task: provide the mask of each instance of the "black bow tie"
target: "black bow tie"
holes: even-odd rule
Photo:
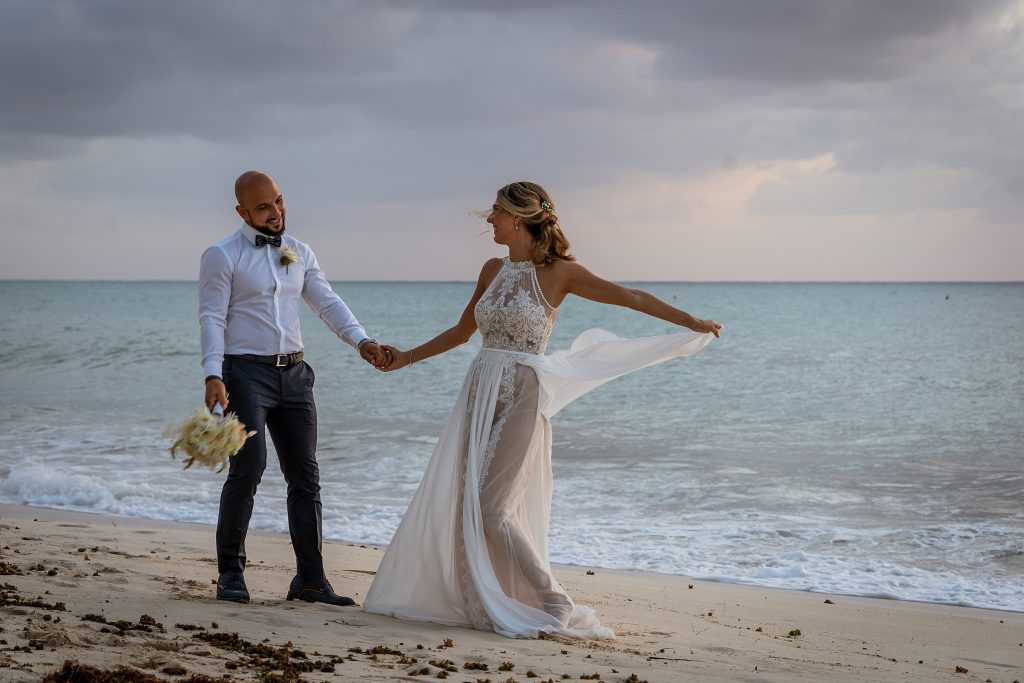
[[[275,247],[281,247],[282,241],[281,236],[268,237],[263,235],[255,235],[255,244],[258,248],[269,244]]]

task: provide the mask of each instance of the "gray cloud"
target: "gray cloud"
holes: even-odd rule
[[[1024,19],[1000,25],[997,19],[1021,0],[646,0],[628,3],[605,0],[530,1],[428,0],[285,2],[266,0],[89,0],[8,0],[0,6],[0,84],[7,96],[0,110],[0,178],[18,178],[18,218],[41,232],[55,229],[56,216],[73,221],[80,204],[97,228],[112,220],[170,227],[181,210],[192,220],[231,220],[229,182],[243,167],[265,167],[284,181],[294,215],[393,232],[396,218],[424,231],[440,221],[420,214],[429,208],[457,219],[491,198],[477,196],[514,177],[535,178],[576,197],[647,177],[677,181],[732,168],[742,171],[767,161],[836,155],[836,177],[766,184],[750,199],[749,210],[771,215],[795,211],[803,200],[815,214],[902,213],[913,210],[976,210],[981,220],[1008,221],[1022,209],[1020,149],[1024,116]],[[38,212],[34,207],[60,197],[61,212]]]
[[[512,121],[535,121],[596,108],[629,109],[631,103],[663,111],[679,105],[704,108],[730,95],[729,82],[742,83],[746,99],[769,86],[803,87],[838,82],[896,78],[911,72],[943,47],[943,36],[997,10],[1005,2],[946,0],[865,1],[857,0],[702,1],[477,3],[425,2],[359,3],[198,2],[13,0],[4,4],[0,43],[0,83],[14,96],[0,112],[0,131],[24,149],[26,136],[192,135],[213,140],[243,140],[275,135],[288,137],[326,132],[352,118],[385,119],[414,130],[491,126]],[[591,54],[594,39],[635,42],[656,51],[652,74],[613,74]],[[656,93],[643,98],[630,78],[643,78]]]
[[[659,1],[632,4],[601,2],[603,11],[595,12],[589,3],[579,8],[579,19],[597,30],[655,44],[665,51],[660,72],[669,77],[692,79],[723,79],[780,84],[794,84],[891,79],[908,74],[943,49],[943,39],[953,31],[966,28],[1006,6],[1005,0],[970,2],[959,0],[827,0],[779,0],[752,3],[746,0],[692,0],[688,2]]]
[[[251,137],[272,132],[283,117],[302,123],[316,116],[304,112],[307,108],[354,101],[358,94],[339,87],[349,79],[366,80],[393,67],[393,47],[404,29],[402,16],[364,4],[208,2],[89,2],[16,0],[4,5],[0,36],[0,79],[7,92],[18,93],[0,113],[0,126],[10,135],[37,134],[87,138],[107,135],[190,134],[213,139]]]

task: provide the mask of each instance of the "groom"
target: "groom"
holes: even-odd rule
[[[267,174],[248,170],[235,181],[236,211],[245,223],[237,231],[205,250],[201,259],[199,284],[201,347],[206,387],[206,407],[229,406],[246,428],[257,432],[231,460],[221,496],[216,538],[219,572],[217,599],[249,603],[249,595],[243,577],[246,561],[244,541],[253,509],[254,497],[267,461],[265,425],[274,443],[287,486],[287,508],[290,533],[298,570],[286,598],[344,606],[355,604],[351,598],[337,595],[325,576],[322,553],[322,514],[316,447],[316,410],[312,392],[314,372],[304,360],[299,325],[300,297],[344,341],[357,349],[363,358],[377,367],[385,363],[386,352],[366,334],[346,304],[331,288],[310,247],[285,233],[285,203],[276,182]]]

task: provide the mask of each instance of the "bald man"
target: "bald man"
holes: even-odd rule
[[[286,234],[286,208],[276,181],[264,172],[248,171],[235,180],[236,210],[245,225],[206,250],[201,257],[199,288],[202,362],[206,377],[205,401],[208,409],[230,408],[247,428],[257,432],[230,461],[229,471],[222,490],[216,537],[219,572],[217,599],[248,603],[249,595],[243,576],[246,564],[245,539],[253,508],[255,494],[266,465],[267,454],[265,430],[270,432],[287,485],[287,510],[291,539],[298,569],[286,598],[344,606],[355,604],[351,598],[337,595],[326,578],[322,555],[322,514],[316,446],[316,409],[313,397],[314,372],[304,360],[299,324],[300,298],[342,340],[356,349],[365,360],[378,367],[386,362],[385,351],[369,337],[342,299],[333,291],[309,246]]]

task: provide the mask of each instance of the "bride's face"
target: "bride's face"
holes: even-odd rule
[[[494,204],[487,220],[493,227],[493,238],[496,243],[506,245],[510,244],[516,236],[516,232],[515,225],[516,221],[515,217],[502,208],[498,204]]]

